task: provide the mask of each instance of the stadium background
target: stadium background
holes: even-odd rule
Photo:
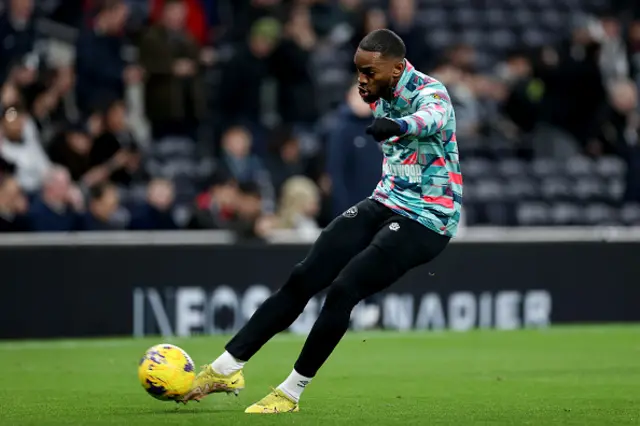
[[[283,280],[325,224],[370,192],[379,179],[381,154],[377,144],[364,134],[371,113],[352,90],[355,76],[351,57],[360,38],[372,29],[390,26],[406,40],[409,61],[447,84],[456,108],[465,191],[462,229],[453,246],[435,263],[414,272],[389,292],[365,301],[353,316],[355,328],[425,329],[491,327],[507,329],[571,322],[640,321],[635,275],[640,219],[640,120],[638,98],[640,79],[640,11],[634,2],[593,0],[374,1],[356,0],[150,0],[2,1],[0,70],[2,117],[0,128],[0,257],[3,273],[2,321],[0,337],[13,338],[103,335],[190,334],[234,331]],[[315,299],[293,331],[306,332],[322,301]]]

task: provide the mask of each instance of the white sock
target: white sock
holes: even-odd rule
[[[278,389],[282,391],[290,397],[295,401],[298,402],[300,398],[302,393],[307,385],[311,382],[312,378],[310,378],[303,376],[298,373],[294,369],[288,377],[283,383],[278,386]]]
[[[215,360],[215,361],[211,363],[213,370],[222,375],[227,376],[232,374],[242,369],[246,362],[238,360],[226,351]]]

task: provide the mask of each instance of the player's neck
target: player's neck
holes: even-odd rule
[[[389,102],[393,102],[395,100],[396,96],[396,92],[399,84],[401,80],[407,69],[406,63],[407,65],[406,59],[404,59],[403,61],[404,67],[403,65],[403,70],[402,72],[398,77],[394,78],[393,82],[388,89],[386,94],[382,96],[382,98]]]
[[[400,81],[400,77],[396,79],[395,79],[386,92],[382,97],[385,100],[389,102],[393,102],[395,100],[396,96],[395,97],[396,90]]]

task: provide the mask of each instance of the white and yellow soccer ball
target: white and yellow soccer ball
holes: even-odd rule
[[[188,392],[195,378],[195,369],[193,361],[185,351],[177,346],[165,343],[153,346],[147,350],[139,362],[138,375],[140,382],[149,395],[159,400],[166,401],[175,401]]]

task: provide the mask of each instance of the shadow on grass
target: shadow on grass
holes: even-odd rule
[[[219,407],[215,408],[159,408],[155,409],[151,408],[147,409],[133,409],[129,410],[122,408],[111,410],[111,414],[126,416],[137,416],[160,415],[197,415],[221,413],[243,413],[243,411],[232,407]]]

